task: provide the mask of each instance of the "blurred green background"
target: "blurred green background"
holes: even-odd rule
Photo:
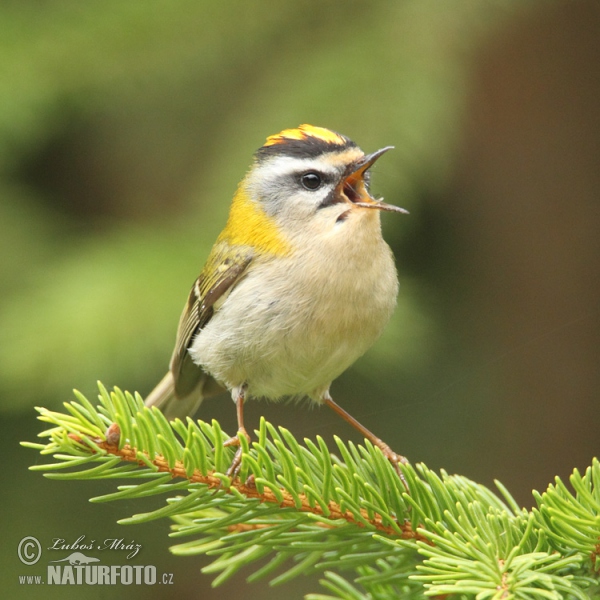
[[[600,6],[596,1],[560,2],[385,0],[334,2],[104,0],[5,0],[0,6],[0,397],[3,460],[2,591],[9,598],[168,598],[275,598],[318,590],[317,580],[304,578],[281,590],[263,583],[247,586],[242,576],[215,591],[200,570],[206,558],[170,558],[167,523],[124,528],[115,521],[163,501],[89,505],[88,498],[113,490],[115,482],[56,483],[26,469],[43,459],[17,442],[34,439],[43,426],[35,420],[34,405],[59,408],[75,387],[94,397],[97,381],[146,394],[165,372],[186,295],[225,219],[234,188],[267,135],[306,122],[341,131],[369,152],[386,145],[396,146],[374,169],[373,191],[410,210],[411,216],[383,215],[384,234],[395,253],[402,283],[397,312],[381,341],[332,386],[333,398],[410,460],[465,475],[488,485],[499,478],[524,505],[531,506],[530,492],[587,465],[598,451],[600,239]],[[17,543],[28,534],[48,543],[52,538],[133,539],[144,547],[136,561],[174,574],[175,587],[55,588],[18,585],[17,575],[44,572],[47,560],[64,558],[65,553],[46,553],[38,567],[26,567],[17,560]],[[253,402],[247,408],[248,423],[255,428],[261,414],[299,436],[360,438],[332,413],[302,405]],[[219,419],[229,432],[236,430],[233,405],[227,397],[205,401],[198,417]],[[116,551],[102,561],[126,563]]]

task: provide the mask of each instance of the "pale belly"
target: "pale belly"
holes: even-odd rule
[[[230,389],[246,385],[249,396],[272,398],[308,396],[319,401],[328,390],[331,383],[372,345],[387,323],[395,305],[398,285],[395,267],[389,250],[387,246],[375,262],[371,256],[344,263],[332,264],[315,272],[309,257],[301,264],[296,261],[292,270],[286,260],[280,259],[276,266],[268,263],[257,266],[238,283],[213,317],[193,341],[190,351],[193,361]]]

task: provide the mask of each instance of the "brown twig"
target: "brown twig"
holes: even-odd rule
[[[359,527],[364,527],[364,523],[357,519],[350,510],[344,511],[337,502],[330,501],[327,506],[328,515],[319,504],[311,505],[307,497],[302,493],[297,494],[301,506],[297,506],[293,496],[283,489],[279,489],[283,500],[279,500],[273,491],[267,488],[260,492],[253,482],[242,483],[238,477],[231,481],[231,487],[248,498],[258,499],[262,502],[273,504],[277,504],[283,508],[295,508],[302,512],[310,512],[334,520],[342,519]],[[189,478],[181,461],[177,461],[174,467],[169,467],[168,463],[164,457],[159,454],[149,461],[156,466],[159,472],[168,472],[175,478],[182,478],[187,479],[191,482],[204,484],[211,488],[222,488],[222,480],[211,471],[204,475],[196,469]],[[137,450],[126,444],[121,448],[102,440],[98,439],[94,441],[96,445],[110,454],[116,456],[127,462],[135,462],[143,466],[147,464],[137,458]],[[392,537],[398,537],[397,529],[384,523],[380,515],[369,516],[367,510],[361,509],[361,517],[377,530]],[[410,522],[406,521],[398,525],[401,531],[400,538],[427,542],[429,541],[411,527]],[[86,445],[84,440],[70,433],[69,438],[87,447],[91,452],[95,451]]]

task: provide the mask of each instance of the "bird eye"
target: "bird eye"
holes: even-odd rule
[[[302,174],[300,180],[303,187],[307,189],[312,191],[318,189],[322,182],[321,176],[315,172],[309,172]]]

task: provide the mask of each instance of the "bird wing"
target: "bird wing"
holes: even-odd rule
[[[188,350],[195,336],[210,320],[216,309],[215,303],[222,301],[244,274],[253,257],[252,250],[246,246],[235,246],[223,241],[218,241],[212,250],[202,272],[192,287],[188,300],[180,319],[175,347],[169,368],[173,378],[175,396],[182,398],[188,396],[206,376],[192,360]]]

